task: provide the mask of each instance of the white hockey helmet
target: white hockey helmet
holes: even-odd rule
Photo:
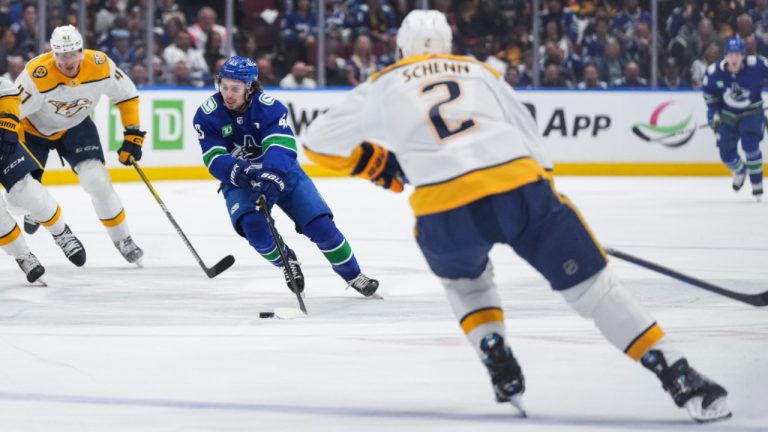
[[[56,27],[53,31],[50,41],[51,48],[54,54],[64,53],[82,50],[83,48],[83,39],[79,31],[73,25],[62,26]]]
[[[404,19],[398,31],[397,38],[397,45],[403,57],[424,54],[450,54],[452,50],[452,32],[444,14],[436,10],[417,10],[410,12]]]

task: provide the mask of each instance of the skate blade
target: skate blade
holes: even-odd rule
[[[527,418],[527,412],[524,406],[522,399],[520,395],[515,395],[511,397],[510,397],[509,401],[511,405],[513,405],[518,411],[521,418]]]
[[[44,287],[48,287],[48,284],[42,278],[39,278],[35,281],[30,284],[33,286]]]
[[[695,397],[689,400],[685,405],[686,408],[690,416],[696,421],[700,423],[704,423],[713,422],[730,418],[732,414],[728,408],[726,402],[726,397],[724,396],[717,399],[706,408],[701,407],[703,397]]]
[[[136,265],[137,268],[144,268],[143,262],[142,259],[140,259],[136,261],[132,264]]]
[[[307,316],[300,309],[296,308],[280,307],[274,308],[274,315],[276,318],[289,320],[290,319],[294,319],[303,318]]]

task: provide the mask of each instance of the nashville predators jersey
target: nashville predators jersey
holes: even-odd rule
[[[344,158],[354,157],[355,150],[364,140],[383,147],[395,153],[409,182],[416,188],[410,199],[415,214],[421,215],[450,210],[487,196],[511,190],[546,176],[551,164],[542,154],[543,141],[532,116],[498,72],[483,63],[467,57],[448,55],[422,55],[407,58],[381,71],[346,95],[342,103],[317,118],[310,126],[303,140],[308,157],[315,162],[332,168],[344,166]]]
[[[79,124],[92,113],[103,93],[120,109],[123,126],[139,125],[138,102],[138,94],[134,83],[102,52],[91,50],[84,50],[84,59],[76,76],[71,78],[62,74],[56,66],[54,57],[52,52],[45,53],[29,61],[22,72],[16,80],[16,85],[20,91],[22,127],[26,133],[30,133],[50,139],[57,139],[67,130]]]

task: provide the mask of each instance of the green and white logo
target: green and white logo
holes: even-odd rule
[[[232,135],[233,133],[233,128],[231,124],[227,124],[221,127],[221,133],[223,138],[225,138]]]
[[[153,148],[159,150],[179,150],[183,149],[184,137],[184,112],[182,100],[155,100],[153,103]]]

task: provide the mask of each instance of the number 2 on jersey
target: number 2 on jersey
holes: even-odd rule
[[[444,140],[453,136],[461,133],[475,126],[475,122],[471,119],[467,119],[459,122],[459,124],[451,128],[445,118],[440,111],[441,107],[455,101],[461,97],[461,87],[458,82],[449,80],[427,84],[421,90],[422,95],[425,95],[436,90],[447,90],[447,98],[442,99],[429,108],[429,119],[435,132],[439,136],[440,140]]]

